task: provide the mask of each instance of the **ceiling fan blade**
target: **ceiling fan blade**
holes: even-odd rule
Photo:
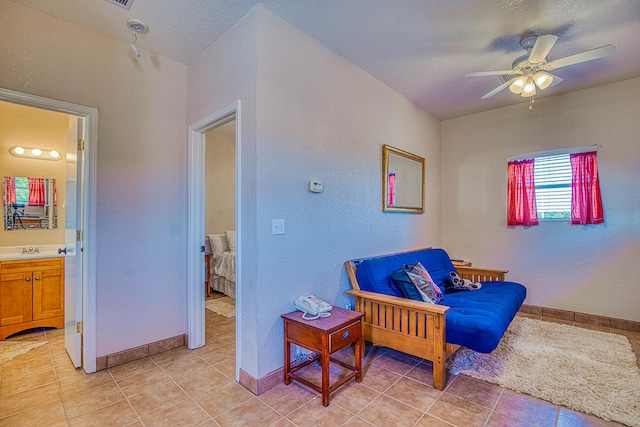
[[[564,80],[556,75],[550,73],[546,73],[549,74],[553,79],[553,80],[551,84],[547,87],[552,87],[562,82]]]
[[[543,62],[556,42],[558,37],[554,35],[545,35],[537,38],[533,47],[530,54],[528,61],[531,63],[535,64]]]
[[[500,70],[496,71],[492,71],[472,72],[468,73],[465,75],[466,77],[479,76],[484,76],[505,75],[514,75],[518,74],[519,75],[523,73],[519,72],[514,72],[514,70]]]
[[[518,78],[519,77],[515,77],[502,84],[490,92],[481,97],[481,99],[486,99],[493,96],[494,95],[508,87],[512,82]]]
[[[615,49],[614,45],[607,45],[580,53],[555,60],[548,63],[545,67],[546,70],[551,70],[575,64],[605,57],[614,53]]]

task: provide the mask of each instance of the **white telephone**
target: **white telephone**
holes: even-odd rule
[[[329,317],[333,307],[329,304],[313,295],[299,296],[294,303],[297,309],[303,312],[302,318],[305,320],[314,320],[320,317]],[[310,313],[311,317],[308,316]]]

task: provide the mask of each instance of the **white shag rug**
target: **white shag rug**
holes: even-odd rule
[[[235,317],[235,299],[226,296],[221,298],[211,299],[205,301],[205,308],[227,318],[231,317]]]
[[[495,351],[489,354],[478,353],[463,347],[449,359],[449,368],[452,373],[458,373],[499,385],[505,388],[530,395],[567,408],[635,427],[640,427],[640,370],[628,339],[620,335],[521,317],[515,317]]]
[[[46,341],[0,341],[0,366],[1,366],[20,356],[25,354],[34,349],[46,344]]]

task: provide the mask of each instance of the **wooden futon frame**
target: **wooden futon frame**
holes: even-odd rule
[[[450,307],[360,290],[356,275],[358,260],[350,260],[345,262],[347,274],[353,289],[346,292],[356,298],[356,311],[364,313],[363,324],[364,339],[374,345],[388,347],[433,362],[433,387],[442,391],[446,384],[446,359],[460,346],[446,343],[446,314]],[[487,281],[504,281],[506,270],[498,270],[469,267],[455,267],[459,275],[474,282]]]

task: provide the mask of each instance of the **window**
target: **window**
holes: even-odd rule
[[[569,154],[538,157],[534,159],[534,176],[537,213],[539,219],[571,219],[572,173],[570,158]]]
[[[594,146],[525,154],[518,156],[510,156],[508,160],[507,177],[507,226],[538,226],[538,219],[553,220],[557,219],[570,220],[570,224],[600,224],[604,222],[604,216],[598,176],[597,152]]]
[[[29,183],[28,178],[22,177],[16,177],[15,182],[16,204],[23,205],[28,205],[29,197]]]

